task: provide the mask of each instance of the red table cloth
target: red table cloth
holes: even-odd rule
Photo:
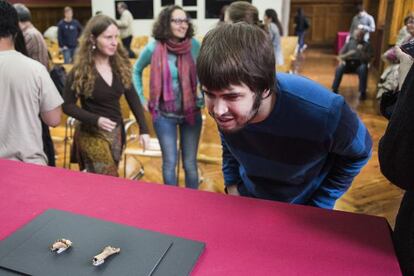
[[[53,208],[177,236],[206,242],[206,247],[191,275],[375,275],[400,275],[400,269],[391,243],[389,226],[384,218],[349,213],[247,198],[238,197],[141,182],[22,163],[14,161],[0,160],[0,240],[5,238],[47,209]]]

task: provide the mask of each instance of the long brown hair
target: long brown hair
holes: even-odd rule
[[[76,54],[73,68],[71,72],[73,75],[73,82],[71,86],[71,89],[75,90],[78,95],[83,95],[86,97],[91,97],[97,75],[97,71],[95,67],[94,52],[99,50],[92,47],[95,47],[91,38],[92,37],[96,38],[106,30],[112,24],[118,27],[115,20],[105,15],[96,15],[89,20],[83,31],[80,41],[79,47]],[[122,44],[123,43],[118,43],[117,49],[115,54],[109,58],[110,64],[113,72],[119,79],[120,77],[122,83],[125,88],[131,88],[131,65],[128,58],[128,55]]]

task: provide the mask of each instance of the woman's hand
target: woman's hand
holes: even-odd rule
[[[395,46],[395,51],[396,55],[400,62],[399,71],[399,88],[400,90],[408,73],[410,69],[413,64],[413,58],[409,55],[405,53],[401,50],[399,46]]]
[[[110,132],[115,128],[117,124],[111,120],[105,117],[99,117],[97,124],[99,125],[97,126],[103,130]]]
[[[145,101],[142,105],[144,109],[144,110],[148,112],[149,110],[148,105],[148,101]]]
[[[144,151],[149,148],[150,142],[150,136],[147,134],[143,134],[139,136],[139,140],[141,147],[142,145],[143,151]]]

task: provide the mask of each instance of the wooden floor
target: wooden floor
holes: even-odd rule
[[[370,77],[368,89],[368,100],[359,103],[357,90],[358,80],[356,75],[344,75],[340,89],[340,93],[345,97],[347,101],[358,113],[369,130],[374,142],[372,158],[357,177],[349,191],[337,202],[335,209],[352,212],[381,216],[385,217],[393,228],[396,213],[400,203],[402,191],[388,182],[380,173],[377,154],[378,142],[386,127],[387,121],[376,113],[374,96],[375,92],[375,83],[374,78]],[[223,192],[223,179],[220,162],[215,162],[216,159],[220,159],[221,153],[217,130],[211,118],[207,114],[204,126],[200,146],[200,157],[199,166],[202,178],[200,189],[215,192]],[[336,60],[331,50],[327,49],[308,49],[299,60],[299,73],[322,84],[329,88],[332,83],[336,64]],[[138,160],[142,163],[145,169],[145,173],[141,180],[156,183],[162,182],[160,157],[127,156],[127,178],[137,173],[139,165]],[[58,157],[57,162],[58,166],[63,167],[63,148],[64,126],[56,128],[52,132]],[[184,185],[184,172],[180,171],[180,186]],[[124,163],[120,165],[120,175],[123,175]],[[71,169],[77,169],[76,165],[71,164]]]

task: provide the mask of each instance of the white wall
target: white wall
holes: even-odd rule
[[[287,33],[288,24],[290,8],[290,0],[252,0],[252,4],[258,8],[260,17],[262,20],[265,9],[272,8],[276,10],[283,25],[285,33]],[[211,29],[217,23],[218,19],[205,19],[205,0],[198,0],[198,6],[190,7],[184,7],[184,9],[197,11],[198,18],[193,20],[193,23],[196,29],[196,35],[203,35]],[[102,11],[102,13],[115,18],[115,9],[114,0],[92,0],[92,15],[97,11]],[[149,20],[134,20],[133,29],[135,35],[146,35],[150,36],[154,19]],[[156,17],[162,9],[161,4],[161,0],[153,0],[154,8],[154,16]],[[181,6],[183,0],[176,0],[175,3]]]

